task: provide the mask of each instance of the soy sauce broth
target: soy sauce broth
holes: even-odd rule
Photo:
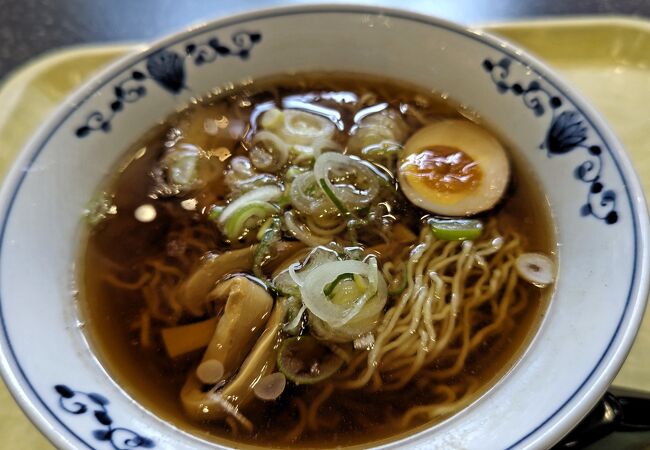
[[[255,131],[256,118],[269,107],[300,108],[328,115],[340,130],[348,132],[363,115],[372,112],[372,108],[353,114],[350,107],[364,96],[374,96],[373,105],[386,104],[402,113],[412,132],[419,127],[418,121],[407,111],[414,109],[429,120],[444,118],[468,118],[482,122],[470,110],[448,100],[443,95],[389,80],[359,75],[332,73],[311,73],[261,80],[230,90],[220,90],[168,118],[125,152],[125,156],[101,190],[111,195],[116,212],[89,231],[80,256],[81,311],[86,321],[89,340],[109,374],[133,399],[157,416],[179,428],[207,440],[238,447],[250,445],[279,448],[322,448],[371,443],[409,434],[441,421],[444,417],[428,420],[422,418],[403,429],[386,416],[398,416],[409,408],[434,400],[428,387],[411,383],[400,391],[369,393],[356,391],[338,392],[321,405],[320,412],[332,423],[320,430],[307,429],[299,439],[291,439],[289,435],[299,418],[297,403],[310,404],[322,393],[322,385],[289,386],[276,402],[256,401],[247,411],[247,417],[256,425],[253,433],[234,433],[226,423],[196,423],[185,417],[178,397],[188,371],[202,358],[200,350],[172,360],[167,355],[159,334],[160,328],[170,325],[151,320],[146,325],[137,319],[148,306],[142,292],[129,286],[120,288],[107,281],[107,276],[136,285],[147,261],[157,259],[171,265],[179,282],[192,270],[207,251],[217,252],[229,249],[218,230],[201,212],[209,204],[224,200],[227,192],[220,176],[199,196],[151,198],[156,186],[153,167],[164,151],[171,129],[182,128],[225,166],[232,156],[247,153],[240,141]],[[549,292],[530,288],[527,305],[506,333],[483,341],[479,354],[470,356],[461,375],[477,378],[479,387],[471,397],[477,398],[512,366],[531,338],[546,308]],[[486,215],[495,215],[502,227],[518,230],[524,237],[527,251],[553,252],[554,238],[548,208],[530,170],[511,154],[513,177],[507,196],[496,209]],[[145,223],[135,217],[136,210],[143,205],[152,205],[157,216]],[[142,343],[141,327],[151,327],[151,342]],[[413,216],[407,220],[417,224],[422,212],[406,204]],[[202,241],[204,249],[194,248],[178,236]],[[198,230],[195,234],[183,232],[194,228]]]

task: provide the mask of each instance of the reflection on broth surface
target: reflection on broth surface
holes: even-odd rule
[[[205,99],[168,118],[134,145],[88,209],[89,233],[82,257],[83,305],[91,339],[108,371],[139,403],[175,425],[210,440],[278,447],[327,447],[364,443],[395,437],[423,425],[438,422],[471,402],[511,365],[540,318],[554,277],[553,236],[546,206],[530,174],[506,150],[490,130],[465,118],[470,114],[438,95],[383,79],[347,74],[313,73],[263,80]]]

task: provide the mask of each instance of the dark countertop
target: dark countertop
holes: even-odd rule
[[[116,41],[148,41],[182,28],[187,25],[238,12],[281,4],[310,3],[303,0],[248,0],[230,1],[196,0],[0,0],[0,78],[31,58],[47,51],[61,47],[85,43]],[[414,0],[407,2],[396,0],[358,0],[357,3],[401,7],[463,23],[471,24],[550,16],[583,15],[591,14],[606,15],[632,15],[650,18],[650,0]]]

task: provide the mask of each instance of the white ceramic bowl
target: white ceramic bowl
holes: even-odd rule
[[[524,356],[497,385],[472,405],[441,424],[384,448],[515,448],[548,447],[572,428],[604,392],[625,358],[641,320],[648,289],[648,217],[641,187],[619,142],[594,110],[542,63],[508,43],[476,31],[417,14],[369,7],[338,5],[282,8],[255,12],[200,25],[167,38],[112,65],[67,100],[20,155],[1,191],[0,270],[0,311],[2,371],[9,388],[31,419],[56,446],[64,448],[207,448],[213,446],[162,422],[127,396],[104,371],[85,341],[75,302],[73,267],[80,243],[80,215],[86,202],[124,150],[150,127],[186,102],[220,84],[295,70],[340,70],[383,75],[442,91],[487,119],[534,171],[553,213],[559,244],[559,278],[546,316]]]

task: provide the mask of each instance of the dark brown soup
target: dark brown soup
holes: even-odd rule
[[[81,261],[82,304],[89,336],[109,374],[140,404],[178,427],[214,442],[278,447],[336,447],[392,439],[443,419],[473,401],[513,364],[543,313],[553,277],[553,231],[544,199],[537,190],[533,177],[471,113],[439,95],[396,82],[359,75],[319,73],[280,77],[219,91],[168,118],[129,149],[88,209],[89,230]]]

